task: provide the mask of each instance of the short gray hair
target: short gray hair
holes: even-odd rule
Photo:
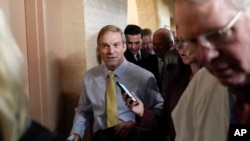
[[[103,27],[102,27],[99,32],[97,38],[97,46],[101,45],[100,44],[100,38],[105,34],[108,32],[113,31],[111,32],[116,32],[120,33],[122,38],[122,42],[125,43],[125,38],[123,33],[121,29],[118,27],[114,25],[107,25]]]

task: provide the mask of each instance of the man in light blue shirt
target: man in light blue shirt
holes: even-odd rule
[[[106,123],[107,119],[106,106],[106,89],[108,82],[108,76],[109,72],[113,71],[115,75],[114,80],[122,83],[126,85],[129,90],[135,93],[142,101],[145,107],[156,114],[160,114],[161,110],[162,110],[163,100],[159,92],[155,78],[153,74],[146,70],[136,65],[127,61],[124,56],[124,52],[126,51],[126,47],[124,43],[123,33],[118,27],[111,25],[107,25],[102,28],[99,33],[97,39],[97,50],[101,58],[104,63],[87,71],[83,79],[83,82],[81,94],[78,106],[75,110],[75,114],[73,126],[71,133],[71,136],[67,139],[77,141],[82,139],[85,131],[91,120],[94,119],[93,128],[93,132],[97,134],[97,131],[103,131],[108,128]],[[117,85],[116,88],[116,93],[117,105],[118,113],[119,123],[114,126],[114,133],[116,137],[126,138],[131,135],[132,130],[134,134],[135,128],[135,115],[127,107],[124,102],[122,98],[121,91]]]

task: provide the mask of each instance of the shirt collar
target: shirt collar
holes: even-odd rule
[[[121,77],[124,72],[125,70],[126,72],[126,68],[128,64],[128,62],[124,57],[124,62],[123,60],[122,64],[119,65],[114,71],[115,76],[119,77],[117,78]],[[111,71],[105,66],[105,75],[107,78],[108,75]]]

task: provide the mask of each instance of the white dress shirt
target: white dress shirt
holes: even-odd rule
[[[226,141],[227,139],[229,124],[229,120],[230,116],[229,111],[229,106],[228,89],[219,83],[219,82],[214,76],[209,73],[207,69],[203,68],[197,73],[191,81],[181,97],[178,103],[172,113],[172,116],[176,133],[176,137],[175,141]]]

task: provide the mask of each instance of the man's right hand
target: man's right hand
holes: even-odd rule
[[[131,102],[132,100],[124,91],[122,94],[122,97],[125,102],[125,103],[130,110],[137,115],[137,116],[142,117],[144,113],[144,105],[142,101],[132,92],[131,93],[135,98],[137,101],[138,102]]]

